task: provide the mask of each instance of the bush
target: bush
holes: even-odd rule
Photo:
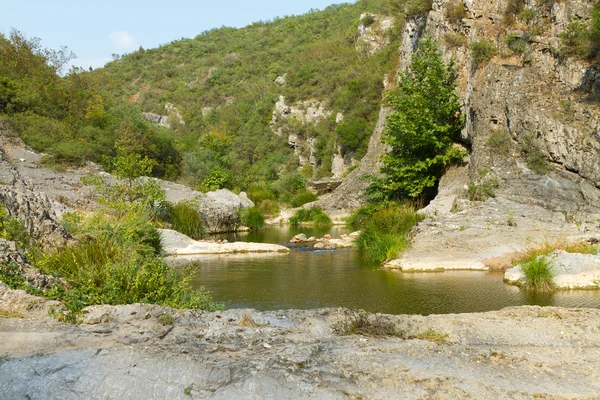
[[[521,35],[517,34],[510,34],[505,38],[505,42],[510,50],[514,53],[516,54],[520,54],[524,53],[526,49],[527,43],[522,37]]]
[[[240,217],[243,225],[254,230],[259,229],[263,227],[265,223],[265,218],[261,210],[257,207],[252,207],[248,208],[244,208],[239,210]]]
[[[526,281],[523,287],[527,289],[539,292],[549,292],[553,290],[554,286],[552,267],[549,259],[544,256],[540,256],[521,265]]]
[[[63,301],[70,313],[70,317],[86,306],[97,304],[117,304],[150,303],[173,307],[211,310],[217,307],[212,302],[210,296],[204,289],[192,290],[189,284],[190,277],[183,274],[167,266],[161,253],[160,235],[149,220],[144,215],[133,215],[117,217],[102,213],[95,215],[76,228],[78,243],[58,252],[53,252],[42,256],[38,263],[41,270],[48,274],[56,275],[66,280],[69,289],[57,288],[45,295]]]
[[[550,164],[547,159],[545,153],[539,148],[535,144],[532,135],[527,132],[521,137],[521,144],[522,150],[525,154],[525,159],[527,166],[537,174],[542,175],[546,174],[550,169]]]
[[[163,202],[164,214],[163,218],[166,222],[170,223],[173,229],[186,235],[196,240],[202,239],[206,233],[204,223],[200,215],[197,202],[185,200],[173,205],[167,202]]]
[[[475,42],[471,43],[472,62],[472,66],[476,69],[490,61],[497,53],[497,48],[491,41],[487,40]]]
[[[466,45],[467,41],[465,36],[463,34],[457,33],[449,33],[444,36],[444,39],[447,45],[452,48],[462,47]]]
[[[456,3],[449,3],[446,5],[445,12],[447,19],[454,23],[458,23],[462,21],[466,16],[466,11],[461,1]]]
[[[510,134],[505,130],[500,130],[494,132],[489,135],[486,141],[486,145],[491,151],[495,153],[499,153],[503,155],[508,156],[512,147],[512,142]]]
[[[319,207],[313,207],[308,209],[301,209],[297,211],[289,220],[292,225],[298,225],[301,223],[306,222],[314,224],[318,226],[325,226],[332,225],[332,221],[330,217]]]
[[[433,0],[410,0],[406,2],[406,10],[405,12],[407,17],[412,17],[416,16],[421,15],[428,12],[432,9]]]
[[[500,181],[496,177],[479,184],[473,183],[468,184],[468,199],[471,201],[484,201],[491,197],[495,197],[495,189],[500,188]]]
[[[265,200],[275,200],[276,198],[275,194],[271,187],[265,183],[251,183],[246,192],[248,196],[255,204],[259,204]]]
[[[305,204],[318,200],[318,196],[311,191],[306,189],[302,190],[296,194],[291,198],[290,203],[292,207],[299,207]]]
[[[280,211],[280,207],[276,200],[264,200],[260,203],[259,207],[262,213],[266,216],[271,217],[277,215]]]
[[[506,22],[510,24],[514,22],[515,18],[521,14],[524,9],[526,1],[524,0],[509,0],[508,3],[507,8],[505,11],[505,16]]]
[[[392,204],[377,206],[367,206],[357,210],[349,219],[354,229],[360,229],[360,234],[355,240],[355,244],[368,262],[381,263],[395,258],[408,247],[408,234],[412,227],[426,217],[422,214],[418,213],[413,205],[407,204]]]

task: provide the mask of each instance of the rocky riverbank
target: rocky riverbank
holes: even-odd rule
[[[275,311],[235,310],[211,313],[180,311],[152,305],[96,306],[85,309],[79,325],[63,324],[48,316],[48,311],[60,304],[8,289],[0,283],[0,392],[4,398],[74,399],[79,398],[215,398],[219,399],[242,398],[334,399],[357,398],[391,399],[454,398],[570,398],[593,399],[600,393],[600,310],[522,307],[477,314],[419,316],[413,315],[376,315],[337,309]],[[359,322],[357,331],[365,334],[343,335],[354,322]]]
[[[258,253],[287,253],[290,251],[287,247],[275,244],[262,243],[240,242],[215,241],[207,240],[197,241],[177,231],[165,229],[159,229],[164,250],[170,256],[212,255],[223,254]]]

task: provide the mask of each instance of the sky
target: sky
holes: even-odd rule
[[[58,49],[65,45],[78,56],[70,64],[85,68],[102,66],[112,59],[112,54],[122,54],[136,50],[141,46],[148,49],[182,38],[193,38],[205,30],[223,26],[242,27],[260,20],[266,21],[278,16],[303,14],[312,9],[323,9],[329,5],[351,1],[347,0],[215,0],[211,1],[151,0],[142,1],[136,0],[71,0],[21,0],[4,2],[0,15],[0,32],[8,34],[13,27],[29,37],[39,37],[46,48]]]

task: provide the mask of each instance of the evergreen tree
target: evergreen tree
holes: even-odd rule
[[[435,186],[445,167],[462,159],[465,152],[453,146],[452,142],[458,139],[464,122],[456,89],[456,76],[453,64],[445,65],[436,43],[429,38],[422,38],[413,60],[410,69],[401,74],[399,88],[388,96],[386,101],[393,111],[387,119],[383,142],[391,147],[390,151],[382,157],[383,166],[381,170],[385,177],[376,180],[370,187],[367,193],[372,200],[386,200],[409,197],[413,198],[421,196],[427,189]]]

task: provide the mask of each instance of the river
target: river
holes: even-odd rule
[[[213,256],[201,258],[191,265],[195,272],[192,284],[197,287],[203,286],[212,292],[214,299],[225,304],[227,308],[254,308],[260,310],[271,310],[291,308],[304,309],[327,307],[347,307],[392,314],[434,314],[476,312],[495,310],[510,306],[529,305],[600,308],[600,291],[562,291],[551,294],[535,294],[503,283],[503,273],[472,271],[451,271],[432,273],[406,273],[382,268],[365,262],[356,250],[346,249],[331,251],[310,251],[293,248],[290,254]],[[302,232],[309,236],[320,236],[330,232],[334,238],[348,232],[344,226],[324,229],[302,227],[298,228],[288,226],[276,227],[271,226],[257,232],[220,236],[231,240],[285,244],[296,234]]]

